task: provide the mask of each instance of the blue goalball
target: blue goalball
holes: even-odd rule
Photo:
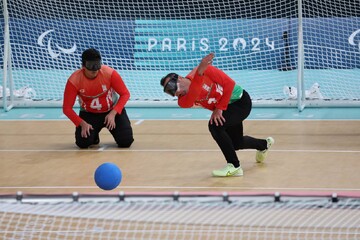
[[[118,166],[116,164],[107,162],[109,163],[104,163],[99,166],[96,170],[94,176],[95,182],[98,187],[104,190],[111,190],[117,187],[120,183],[122,179],[122,173]]]

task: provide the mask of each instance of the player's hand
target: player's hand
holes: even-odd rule
[[[198,67],[197,73],[199,74],[197,75],[203,75],[203,74],[208,66],[212,64],[214,56],[215,56],[214,53],[211,53],[207,55],[203,58]]]
[[[210,120],[210,124],[216,123],[214,124],[217,126],[221,126],[225,123],[225,119],[222,114],[223,112],[223,110],[217,109],[215,109],[212,114]]]
[[[90,136],[90,130],[94,130],[93,129],[92,125],[89,124],[83,120],[80,124],[81,128],[81,136],[84,138],[88,138],[86,137]]]
[[[110,111],[110,112],[105,118],[104,125],[105,123],[106,128],[110,129],[108,130],[112,130],[116,127],[115,118],[115,117],[117,113],[115,110],[114,110]]]

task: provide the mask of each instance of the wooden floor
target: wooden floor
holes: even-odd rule
[[[135,192],[225,192],[315,192],[360,193],[360,121],[289,121],[281,120],[271,121],[249,120],[245,122],[245,134],[261,138],[272,136],[276,141],[268,155],[266,162],[262,164],[255,163],[255,151],[251,150],[237,151],[244,171],[244,177],[218,178],[211,176],[212,169],[223,167],[227,163],[207,130],[207,121],[200,120],[196,121],[158,121],[152,120],[132,121],[135,141],[130,149],[117,149],[111,136],[105,128],[100,134],[101,144],[88,150],[79,150],[74,143],[74,125],[67,121],[0,121],[0,194],[21,192],[28,193],[75,193],[105,192],[96,187],[93,178],[95,168],[105,162],[112,162],[117,164],[123,172],[123,181],[114,191]]]

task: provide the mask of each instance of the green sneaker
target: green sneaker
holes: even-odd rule
[[[256,153],[256,162],[258,163],[262,163],[265,159],[268,151],[275,142],[275,141],[272,137],[268,137],[267,139],[266,137],[267,145],[267,149],[263,150],[264,151],[259,151],[259,149]]]
[[[244,175],[243,174],[243,171],[241,167],[235,168],[233,164],[229,163],[225,166],[225,167],[221,169],[215,170],[212,172],[213,176],[220,177],[240,176]]]

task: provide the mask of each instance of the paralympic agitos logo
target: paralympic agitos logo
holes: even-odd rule
[[[348,40],[349,44],[353,45],[354,46],[358,45],[359,50],[360,52],[360,29],[359,29],[355,31],[349,36]],[[357,40],[357,42],[356,44],[355,38],[358,34],[359,36]]]
[[[53,40],[51,36],[47,36],[49,37],[46,36],[55,30],[51,29],[42,33],[38,38],[37,42],[39,46],[45,47],[46,45],[48,52],[53,59],[57,58],[61,53],[70,54],[75,52],[77,48],[76,44],[74,43],[71,48],[64,48],[60,46],[56,43],[53,43]],[[52,48],[54,47],[58,48],[55,50]],[[44,41],[46,37],[46,39],[48,40]]]

